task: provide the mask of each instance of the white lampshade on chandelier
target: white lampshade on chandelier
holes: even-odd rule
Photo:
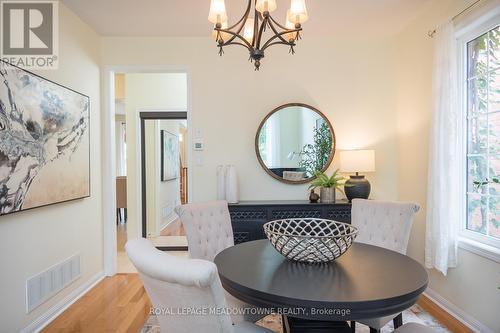
[[[217,42],[219,49],[219,54],[222,55],[224,46],[233,45],[239,45],[247,48],[250,54],[250,60],[254,62],[255,70],[259,70],[261,62],[267,48],[274,45],[285,45],[290,47],[290,53],[295,53],[294,48],[302,30],[302,24],[308,20],[308,15],[305,0],[291,0],[290,8],[287,12],[284,25],[277,22],[271,15],[277,8],[276,0],[248,0],[248,5],[244,14],[234,25],[228,27],[228,17],[224,0],[211,0],[209,15],[207,19],[215,25],[213,37]],[[266,31],[271,33],[265,38]],[[252,3],[253,5],[253,18],[252,15]]]

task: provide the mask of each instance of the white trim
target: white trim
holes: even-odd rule
[[[475,332],[482,333],[495,333],[495,332],[479,321],[446,299],[431,288],[427,288],[423,294],[439,307],[459,321],[466,326]]]
[[[467,208],[467,138],[467,58],[467,43],[499,25],[500,19],[500,7],[491,7],[487,5],[476,10],[466,17],[463,22],[457,24],[457,31],[455,35],[458,43],[459,53],[459,70],[460,90],[459,95],[462,113],[460,119],[460,133],[462,145],[460,164],[462,179],[460,186],[462,206],[463,208],[460,214],[459,223],[459,247],[492,260],[499,262],[500,240],[475,232],[466,229],[468,215]]]
[[[178,220],[178,216],[174,213],[173,213],[168,217],[169,219],[169,221],[164,223],[160,223],[158,230],[158,235],[160,235],[163,230],[169,226],[169,225]]]
[[[467,42],[484,33],[494,28],[495,26],[493,22],[500,13],[500,8],[494,1],[487,2],[481,7],[479,7],[472,11],[466,16],[461,19],[456,25],[456,35],[457,39],[468,39]]]
[[[69,307],[78,300],[97,284],[105,277],[104,271],[100,271],[92,277],[87,281],[75,289],[62,299],[51,307],[43,314],[27,326],[20,331],[20,333],[33,333],[41,331],[45,327],[56,318]]]
[[[470,238],[464,237],[460,237],[458,245],[460,248],[488,259],[500,263],[500,249],[496,247],[485,244],[482,242],[477,241]]]
[[[107,276],[113,276],[117,271],[117,251],[116,246],[117,242],[116,219],[116,172],[115,131],[115,102],[114,75],[115,71],[109,67],[105,67],[104,72],[104,113],[103,136],[104,141],[102,172],[103,176],[102,180],[103,212],[103,237],[104,271]]]
[[[153,65],[106,65],[103,72],[104,78],[104,113],[103,136],[104,142],[102,171],[103,175],[102,187],[103,199],[104,235],[104,268],[106,276],[112,276],[117,273],[116,224],[116,195],[115,180],[116,176],[115,131],[115,123],[114,118],[115,114],[114,73],[185,73],[187,76],[187,111],[187,119],[188,125],[186,143],[187,147],[191,147],[193,131],[192,90],[191,72],[187,66]],[[188,201],[192,203],[192,179],[193,169],[191,164],[192,158],[192,149],[187,149],[186,160],[188,167]],[[142,212],[139,206],[138,212],[138,227],[139,237],[142,237]],[[141,179],[139,173],[137,194],[139,201],[142,197],[141,192]],[[140,140],[140,129],[137,135]],[[140,127],[140,120],[137,125]],[[138,170],[140,173],[140,166]]]

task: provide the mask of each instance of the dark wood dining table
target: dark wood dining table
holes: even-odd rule
[[[346,253],[335,261],[325,264],[311,264],[289,261],[275,250],[268,240],[264,239],[244,243],[225,249],[216,256],[215,261],[223,287],[231,294],[244,302],[282,314],[287,321],[286,325],[291,332],[348,332],[347,321],[354,321],[360,319],[377,318],[390,315],[396,315],[412,306],[427,287],[428,277],[426,270],[420,263],[405,255],[379,247],[355,242]]]

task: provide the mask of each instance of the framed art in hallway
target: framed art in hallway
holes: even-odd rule
[[[161,181],[166,181],[173,180],[179,178],[180,163],[179,146],[179,137],[165,130],[161,130],[160,134],[161,146]]]
[[[56,83],[35,74],[1,61],[0,66],[0,215],[4,215],[35,208],[82,198],[90,197],[90,101],[88,96]]]

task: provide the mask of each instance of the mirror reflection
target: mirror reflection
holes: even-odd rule
[[[259,161],[266,171],[275,178],[288,183],[303,183],[309,181],[317,171],[324,171],[330,163],[333,157],[335,145],[335,139],[333,130],[328,120],[321,112],[310,106],[302,104],[288,104],[278,108],[272,112],[264,119],[259,128],[256,139],[256,150]]]
[[[158,248],[170,250],[187,246],[184,230],[179,218],[174,210],[176,206],[187,203],[188,176],[186,158],[187,149],[186,145],[187,123],[186,119],[145,119],[144,124],[144,136],[143,140],[144,158],[144,164],[145,194],[143,203],[145,210],[145,221],[144,225],[146,232],[145,237],[150,240]]]

